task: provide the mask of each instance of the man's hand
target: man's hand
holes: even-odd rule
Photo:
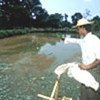
[[[86,70],[87,69],[87,65],[84,64],[82,63],[78,65],[81,69]]]
[[[95,61],[89,64],[87,64],[87,65],[82,63],[78,65],[81,69],[86,70],[88,70],[96,67],[98,67],[96,66],[100,64],[100,60],[96,59]]]

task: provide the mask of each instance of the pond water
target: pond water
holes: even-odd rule
[[[49,43],[44,44],[40,49],[38,53],[39,54],[43,54],[47,56],[54,57],[55,58],[57,63],[60,64],[64,63],[65,61],[66,63],[68,59],[69,61],[69,59],[74,57],[74,55],[78,54],[80,51],[80,49],[78,45],[74,44],[64,44],[64,42],[62,41],[58,41],[60,42],[57,42],[54,44],[53,45]],[[73,60],[72,61],[73,63]]]
[[[59,38],[41,35],[26,35],[22,36],[18,36],[9,38],[1,39],[0,42],[0,100],[42,100],[41,98],[37,97],[38,92],[39,93],[49,96],[52,90],[53,86],[55,82],[56,76],[54,72],[54,69],[59,65],[70,62],[78,62],[82,59],[80,59],[81,55],[80,48],[78,45],[74,44],[64,44]],[[79,83],[78,83],[73,79],[68,78],[67,74],[66,73],[61,77],[60,84],[59,96],[64,96],[64,95],[73,97],[73,100],[79,100]]]

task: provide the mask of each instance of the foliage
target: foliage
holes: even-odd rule
[[[13,29],[0,30],[0,38],[8,37],[18,35],[31,34],[37,33],[35,34],[42,33],[46,33],[44,34],[52,33],[56,33],[54,34],[58,33],[62,33],[60,34],[65,33],[75,33],[75,30],[68,28],[67,29],[61,28],[58,29],[54,28],[44,28],[46,29],[42,28],[27,28],[29,27],[24,28],[20,29],[22,28],[15,29],[17,28]]]
[[[49,28],[47,27],[56,28],[60,28],[69,27],[71,26],[70,22],[67,21],[68,16],[66,13],[63,17],[61,14],[57,13],[49,15],[47,11],[46,10],[42,8],[42,6],[40,2],[40,0],[0,0],[0,27],[1,29],[16,28],[32,27],[41,28],[39,27],[44,28]]]
[[[21,30],[27,27],[31,29],[27,29],[28,30],[27,32],[42,31],[46,30],[45,31],[47,32],[50,31],[54,31],[55,28],[59,30],[60,32],[65,31],[65,29],[69,30],[69,28],[72,28],[72,25],[75,25],[78,19],[82,18],[83,16],[80,12],[76,12],[75,14],[71,16],[72,22],[72,23],[67,20],[68,16],[65,12],[64,17],[63,15],[58,13],[52,14],[49,15],[47,11],[46,10],[42,8],[42,6],[40,2],[40,0],[0,0],[0,27],[1,31],[0,33],[0,37],[16,35],[17,34],[24,34],[26,33],[26,29],[24,30]],[[95,16],[92,20],[96,21],[95,22],[93,26],[93,29],[96,31],[100,31],[100,18],[99,16]],[[90,12],[87,8],[86,11],[86,17],[90,16]],[[5,31],[1,29],[14,29],[13,30],[13,32],[9,32],[6,30]],[[38,28],[42,28],[41,30],[33,29],[32,27]],[[61,30],[58,29],[61,28]]]
[[[33,25],[35,21],[36,23],[37,18],[39,14],[38,12],[42,12],[40,11],[44,12],[44,11],[41,6],[41,2],[40,4],[39,0],[33,0],[35,1],[31,0],[1,0],[0,9],[0,27],[3,28],[11,28],[20,27],[24,27],[28,26],[28,27],[32,26],[32,23]],[[36,18],[36,19],[33,19],[34,15]]]
[[[77,20],[81,19],[83,17],[81,13],[78,12],[76,13],[71,17],[72,19],[73,25],[76,25],[77,24]]]
[[[51,14],[48,19],[48,26],[53,28],[53,27],[57,28],[61,27],[61,24],[63,17],[61,14],[55,13],[56,14]]]
[[[99,16],[95,16],[92,20],[94,21],[93,30],[98,31],[100,31],[100,17]]]

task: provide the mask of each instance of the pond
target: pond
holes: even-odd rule
[[[0,100],[43,100],[36,95],[39,93],[43,94],[49,96],[50,96],[52,90],[56,79],[56,74],[55,76],[54,70],[57,66],[63,64],[63,63],[74,62],[79,62],[81,57],[80,47],[78,45],[74,44],[64,44],[63,41],[60,40],[60,38],[53,37],[49,35],[50,36],[44,35],[21,35],[23,36],[18,36],[2,39],[0,39]],[[60,81],[60,82],[59,96],[69,96],[73,98],[73,100],[79,100],[79,88],[80,84],[73,79],[69,78],[67,75],[67,73],[64,73],[61,78]]]

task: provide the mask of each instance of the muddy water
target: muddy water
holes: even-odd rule
[[[40,93],[45,95],[50,96],[56,77],[54,70],[57,66],[63,63],[71,62],[76,61],[80,61],[80,57],[81,55],[79,46],[74,44],[70,44],[65,45],[62,41],[61,42],[58,38],[50,37],[42,35],[26,35],[22,36],[19,36],[3,39],[0,40],[0,100],[42,100],[41,98],[37,97],[37,94]],[[79,96],[79,84],[74,80],[67,77],[67,74],[64,74],[61,79],[60,84],[59,96],[64,96],[64,95],[73,97],[76,100],[78,100]]]

